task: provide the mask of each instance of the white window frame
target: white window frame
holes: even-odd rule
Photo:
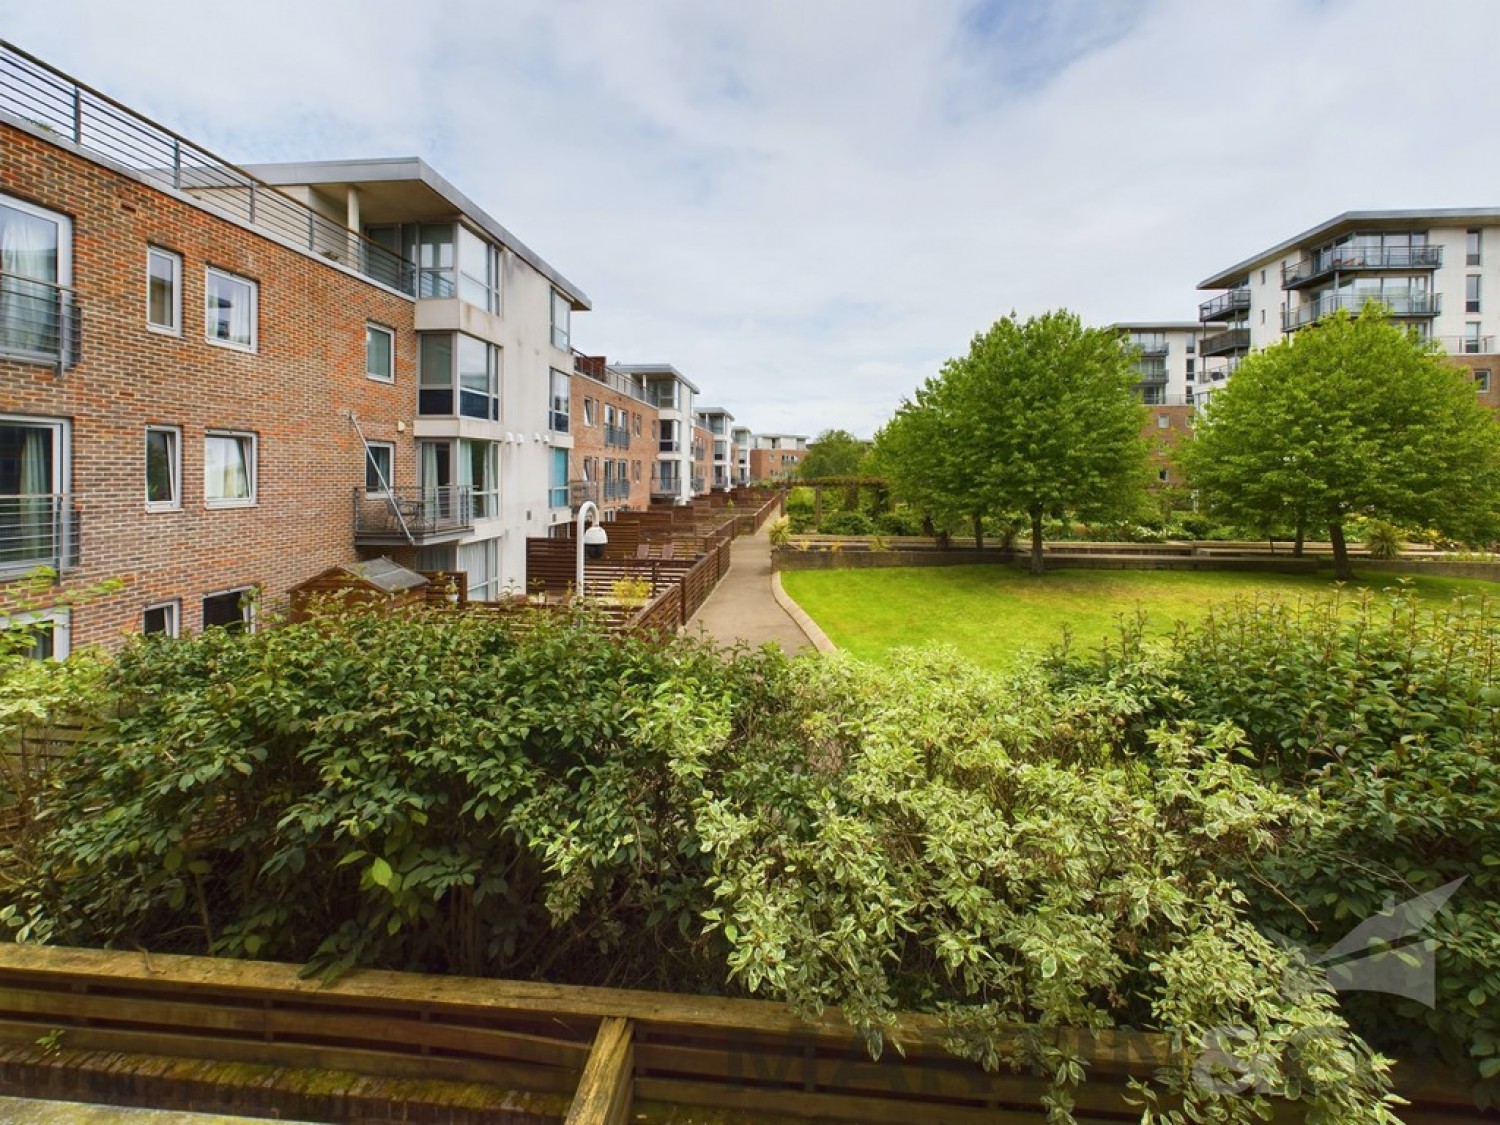
[[[46,622],[52,623],[53,651],[51,659],[62,660],[71,654],[71,610],[64,608],[50,608],[38,610],[21,612],[0,617],[0,632],[5,632],[11,629]]]
[[[594,427],[596,424],[596,400],[587,396],[583,398],[583,405],[584,423],[586,427]]]
[[[1476,389],[1480,393],[1489,393],[1491,385],[1491,369],[1487,368],[1473,369],[1473,379]]]
[[[148,246],[146,278],[146,321],[149,331],[180,338],[182,330],[182,258],[180,254],[157,246]],[[158,323],[152,319],[152,261],[159,258],[168,263],[171,269],[171,324]]]
[[[365,494],[370,497],[382,497],[388,495],[395,487],[395,477],[396,447],[394,442],[370,440],[365,443]],[[387,467],[389,471],[385,475],[386,490],[370,489],[370,469],[373,459],[370,454],[377,449],[386,451],[388,458]]]
[[[142,610],[142,635],[149,635],[145,628],[145,619],[147,614],[160,610],[166,611],[167,628],[158,632],[164,635],[175,638],[181,636],[181,599],[170,599],[144,606]]]
[[[252,584],[223,590],[211,591],[200,598],[200,627],[204,629],[218,626],[210,626],[202,625],[202,612],[204,604],[211,599],[234,595],[239,603],[245,632],[255,632],[256,620],[256,602],[253,596],[245,602],[246,595],[254,595],[258,588]]]
[[[253,353],[258,350],[258,282],[216,267],[205,267],[204,302],[204,331],[206,341],[212,345],[237,351]],[[216,278],[233,284],[245,286],[249,301],[249,341],[243,342],[219,337],[213,334],[213,327],[217,321],[217,310],[210,305],[211,281]]]
[[[395,356],[396,334],[394,329],[372,321],[366,321],[365,364],[366,377],[373,381],[389,384],[395,384]],[[370,339],[372,333],[384,335],[388,339],[387,364],[387,371],[384,375],[372,373],[370,369]]]
[[[159,512],[180,511],[182,507],[182,431],[180,427],[165,425],[147,425],[145,429],[146,445],[144,451],[146,455],[145,507],[148,512]],[[150,499],[150,437],[153,433],[166,435],[169,439],[169,468],[171,479],[172,499],[168,501],[154,501]]]
[[[255,507],[258,502],[258,435],[253,432],[211,429],[204,433],[204,503],[207,508],[222,509]],[[221,498],[209,496],[207,444],[211,439],[228,439],[249,442],[249,454],[246,459],[247,473],[248,497]]]

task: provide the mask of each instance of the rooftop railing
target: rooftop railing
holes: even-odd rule
[[[389,250],[370,241],[185,138],[70,77],[7,42],[0,39],[0,112],[84,151],[130,170],[145,180],[192,197],[207,210],[253,226],[297,246],[358,271],[373,280],[411,295],[415,288],[411,266]]]
[[[0,355],[54,366],[60,371],[76,366],[81,350],[81,315],[73,290],[52,283],[0,272]]]
[[[639,381],[608,366],[603,357],[588,356],[574,349],[575,373],[586,377],[647,405],[654,405]]]

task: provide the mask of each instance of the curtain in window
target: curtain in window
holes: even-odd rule
[[[0,205],[0,346],[13,350],[47,353],[59,349],[57,294],[55,284],[58,280],[58,225],[43,218]]]
[[[53,510],[53,475],[52,430],[28,426],[21,431],[20,467],[14,529],[3,537],[4,560],[8,562],[27,562],[40,563],[50,561],[55,554]]]
[[[205,444],[205,488],[208,499],[229,500],[249,500],[250,492],[247,442],[241,438],[208,438]]]

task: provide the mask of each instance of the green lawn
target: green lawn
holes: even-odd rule
[[[854,569],[782,572],[783,586],[839,647],[865,659],[886,660],[893,649],[939,642],[952,644],[976,662],[999,671],[1010,667],[1022,651],[1042,652],[1060,641],[1065,627],[1071,631],[1075,646],[1092,648],[1114,631],[1118,618],[1144,610],[1152,632],[1168,632],[1177,620],[1197,620],[1213,604],[1264,594],[1292,598],[1330,593],[1334,584],[1325,576],[1222,572],[1063,570],[1035,578],[1006,565],[975,565],[937,568]],[[1500,586],[1486,581],[1422,576],[1409,581],[1421,599],[1440,603],[1458,594],[1500,594]],[[1382,589],[1397,584],[1397,575],[1377,574],[1349,586]]]

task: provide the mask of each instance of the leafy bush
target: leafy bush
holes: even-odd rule
[[[1374,1044],[1415,1060],[1439,1060],[1486,1081],[1480,1096],[1494,1099],[1500,1073],[1500,816],[1500,616],[1487,601],[1430,612],[1402,593],[1294,604],[1244,603],[1214,612],[1164,650],[1148,651],[1137,634],[1125,634],[1120,648],[1097,660],[1066,665],[1059,672],[1062,682],[1102,682],[1148,701],[1133,736],[1141,751],[1154,724],[1162,721],[1231,722],[1245,733],[1248,751],[1268,781],[1317,800],[1325,815],[1298,828],[1279,849],[1245,866],[1238,874],[1258,920],[1307,946],[1330,947],[1360,921],[1380,913],[1390,899],[1404,900],[1461,878],[1466,881],[1429,929],[1436,946],[1437,991],[1433,1006],[1391,995],[1351,993],[1339,997],[1356,1028]]]
[[[792,522],[788,516],[782,515],[771,520],[768,526],[768,536],[770,543],[773,547],[785,546],[789,542],[792,532]]]
[[[1395,559],[1400,556],[1402,547],[1401,535],[1393,525],[1385,521],[1373,520],[1367,523],[1363,530],[1364,543],[1371,557],[1377,559]]]
[[[811,488],[804,486],[797,486],[789,490],[784,506],[784,510],[787,515],[795,517],[799,515],[812,516],[815,506],[813,492]]]
[[[825,515],[819,529],[822,534],[833,535],[867,536],[873,534],[875,530],[874,524],[869,517],[858,511],[841,511]]]
[[[922,522],[919,516],[907,509],[901,509],[896,511],[882,513],[874,518],[875,530],[880,534],[894,536],[918,536],[922,534]]]

